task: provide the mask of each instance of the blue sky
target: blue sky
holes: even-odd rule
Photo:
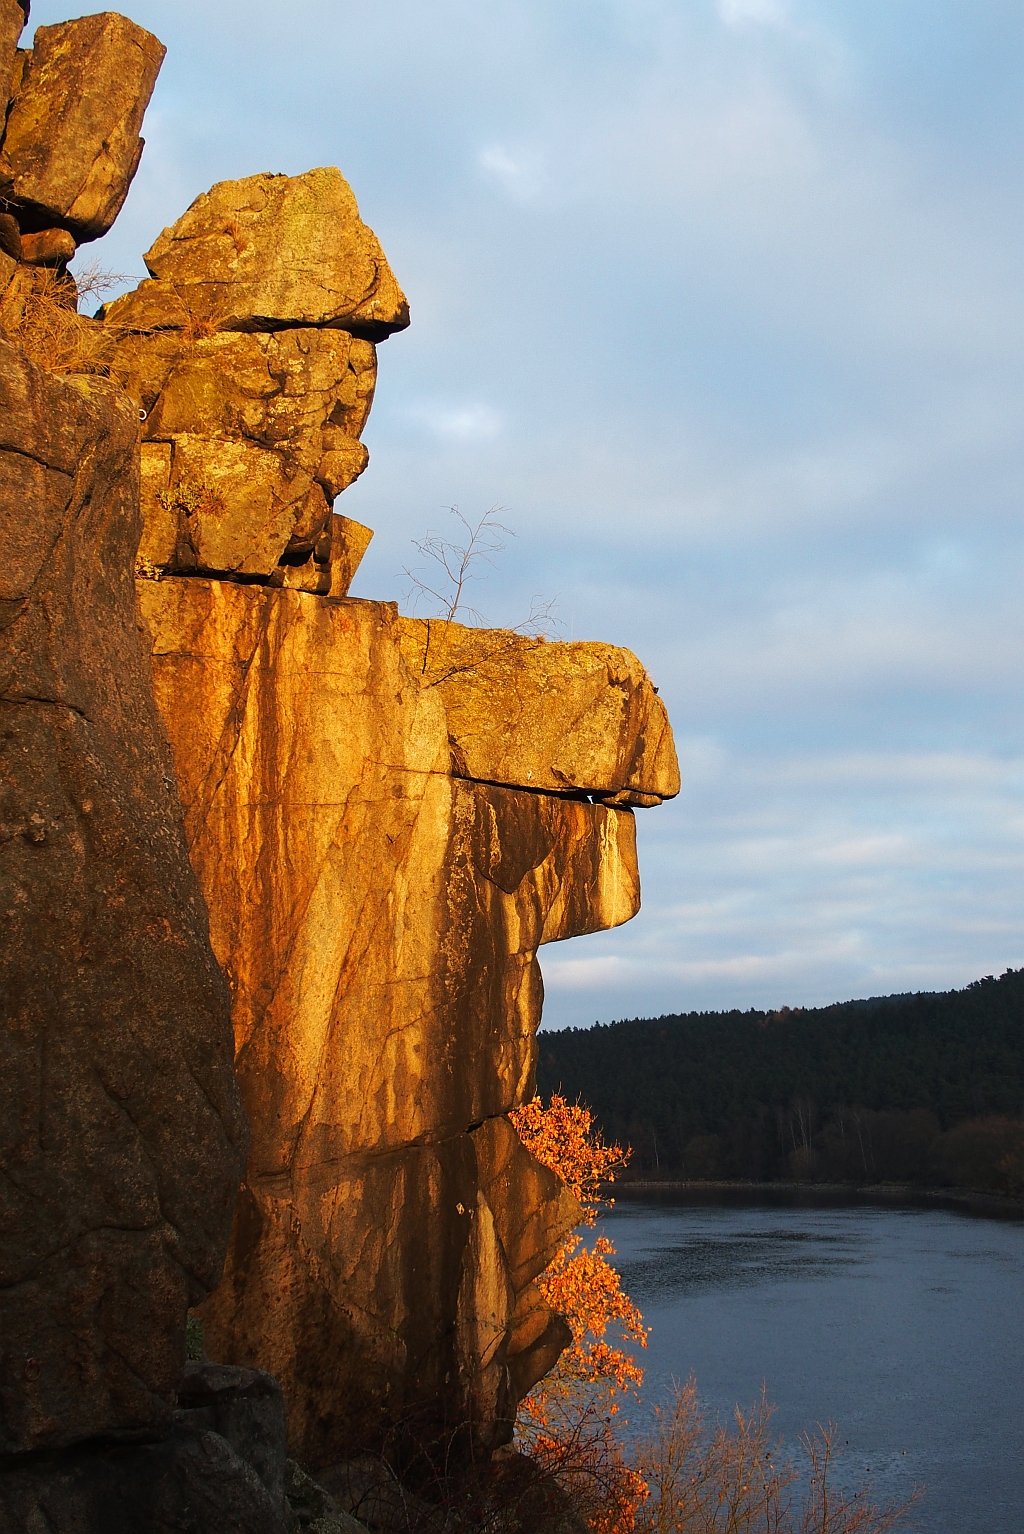
[[[1024,202],[1021,197],[1024,6],[1001,0],[468,0],[262,3],[137,0],[129,12],[170,49],[147,121],[143,165],[115,232],[89,252],[113,270],[142,275],[141,251],[218,178],[339,164],[410,298],[414,326],[382,347],[367,472],[341,504],[377,532],[352,594],[401,600],[412,538],[444,525],[451,503],[474,515],[499,504],[518,535],[476,600],[490,623],[517,623],[535,595],[556,597],[565,635],[628,644],[647,663],[671,709],[685,782],[678,802],[638,816],[645,909],[628,927],[543,951],[549,1026],[697,1008],[812,1004],[896,990],[946,988],[1024,961],[1024,535],[1021,516],[1024,365]],[[33,24],[66,18],[64,5],[35,0]]]

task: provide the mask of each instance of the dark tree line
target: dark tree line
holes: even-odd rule
[[[1024,1195],[1024,968],[978,981],[959,992],[914,994],[847,1002],[823,1008],[691,1013],[540,1034],[537,1084],[543,1096],[557,1090],[590,1106],[606,1137],[632,1144],[634,1173],[699,1179],[891,1181],[965,1185]]]

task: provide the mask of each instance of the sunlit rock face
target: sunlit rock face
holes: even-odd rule
[[[14,213],[24,234],[63,229],[78,243],[99,238],[109,230],[120,211],[144,150],[139,131],[166,49],[153,35],[124,17],[110,12],[37,28],[32,50],[12,58],[5,39],[27,19],[28,7],[0,0],[0,88],[6,85],[11,97],[0,155],[0,184],[7,182],[6,209]]]
[[[627,921],[639,907],[633,810],[678,792],[678,772],[665,710],[636,658],[611,646],[547,644],[515,634],[400,619],[393,604],[345,599],[370,532],[336,513],[333,502],[367,462],[359,439],[373,395],[376,342],[409,322],[405,300],[339,172],[319,170],[297,178],[259,176],[217,186],[156,242],[146,259],[154,278],[107,309],[120,377],[144,414],[140,606],[152,650],[155,693],[171,741],[192,860],[210,908],[211,940],[231,986],[238,1077],[253,1134],[223,1285],[202,1309],[213,1356],[271,1370],[286,1392],[292,1450],[306,1464],[322,1467],[402,1421],[423,1433],[467,1423],[483,1448],[509,1437],[517,1400],[550,1367],[570,1338],[534,1283],[580,1215],[562,1184],[525,1151],[505,1115],[531,1096],[542,995],[538,947]]]
[[[400,628],[403,653],[412,672],[443,699],[456,771],[471,779],[517,785],[549,793],[582,792],[607,804],[646,807],[679,794],[679,771],[667,712],[641,663],[627,650],[597,643],[551,643],[513,631],[472,628],[450,621],[402,619]]]
[[[0,0],[0,96],[6,110],[11,94],[11,89],[16,62],[20,71],[20,61],[18,57],[18,43],[27,20],[27,0]]]
[[[340,525],[332,518],[333,500],[363,472],[369,457],[360,439],[372,401],[376,377],[376,342],[408,324],[408,307],[373,233],[361,222],[352,192],[336,169],[320,169],[299,177],[259,176],[218,184],[157,240],[145,259],[155,277],[107,307],[103,322],[112,342],[112,370],[138,404],[143,418],[142,490],[145,530],[139,556],[145,570],[266,583],[323,595],[344,595],[369,533],[352,560],[352,538],[335,548]]]
[[[247,1186],[224,1285],[206,1309],[214,1349],[232,1362],[255,1356],[285,1384],[295,1447],[312,1462],[328,1460],[369,1408],[399,1410],[443,1398],[449,1411],[474,1409],[485,1436],[510,1419],[507,1339],[519,1298],[579,1216],[556,1181],[526,1154],[503,1114],[531,1094],[542,989],[535,951],[541,943],[620,924],[639,908],[632,812],[454,776],[443,697],[408,671],[394,606],[183,578],[139,583],[142,609],[152,637],[156,694],[174,748],[191,852],[210,907],[212,942],[232,984],[239,1078],[254,1131]],[[515,1175],[495,1173],[494,1126],[500,1126]]]
[[[176,224],[164,231],[145,256],[152,279],[110,307],[110,318],[118,325],[148,331],[181,327],[184,314],[190,326],[207,325],[221,330],[263,332],[307,326],[329,327],[377,341],[409,325],[409,308],[372,230],[362,223],[352,190],[336,168],[318,168],[296,177],[262,174],[220,183],[198,198]]]

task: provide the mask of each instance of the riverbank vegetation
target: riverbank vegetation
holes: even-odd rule
[[[541,1034],[538,1079],[540,1090],[587,1102],[602,1133],[633,1148],[633,1176],[714,1181],[900,1182],[935,1187],[963,1187],[1024,1199],[1024,968],[980,980],[961,991],[888,997],[818,1008],[674,1015]]]
[[[521,1405],[514,1460],[495,1466],[503,1492],[496,1502],[506,1515],[517,1505],[517,1483],[522,1486],[531,1534],[636,1534],[880,1534],[903,1524],[918,1495],[901,1504],[878,1508],[863,1489],[849,1494],[835,1478],[838,1431],[832,1423],[802,1436],[799,1466],[771,1430],[772,1407],[765,1391],[748,1412],[737,1407],[731,1424],[707,1419],[693,1377],[654,1413],[651,1431],[631,1434],[621,1408],[637,1400],[644,1372],[627,1344],[647,1346],[647,1331],[610,1261],[616,1250],[606,1236],[584,1242],[577,1231],[540,1281],[545,1300],[568,1317],[574,1344]],[[555,1094],[545,1108],[540,1097],[511,1115],[521,1137],[533,1154],[559,1174],[583,1206],[585,1227],[594,1225],[600,1208],[608,1206],[607,1185],[625,1168],[629,1152],[602,1139],[589,1109]]]

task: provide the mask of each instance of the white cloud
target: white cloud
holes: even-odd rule
[[[460,444],[491,441],[501,434],[503,424],[501,414],[492,407],[482,402],[450,403],[435,401],[422,401],[410,406],[407,412],[409,419],[438,439],[453,444]]]
[[[727,27],[738,29],[753,24],[782,29],[788,24],[790,7],[781,0],[718,0],[718,14]]]
[[[496,182],[511,200],[521,203],[533,201],[545,190],[548,180],[545,165],[545,157],[537,151],[527,151],[511,152],[501,145],[493,144],[482,148],[477,157],[479,165],[489,177]]]

